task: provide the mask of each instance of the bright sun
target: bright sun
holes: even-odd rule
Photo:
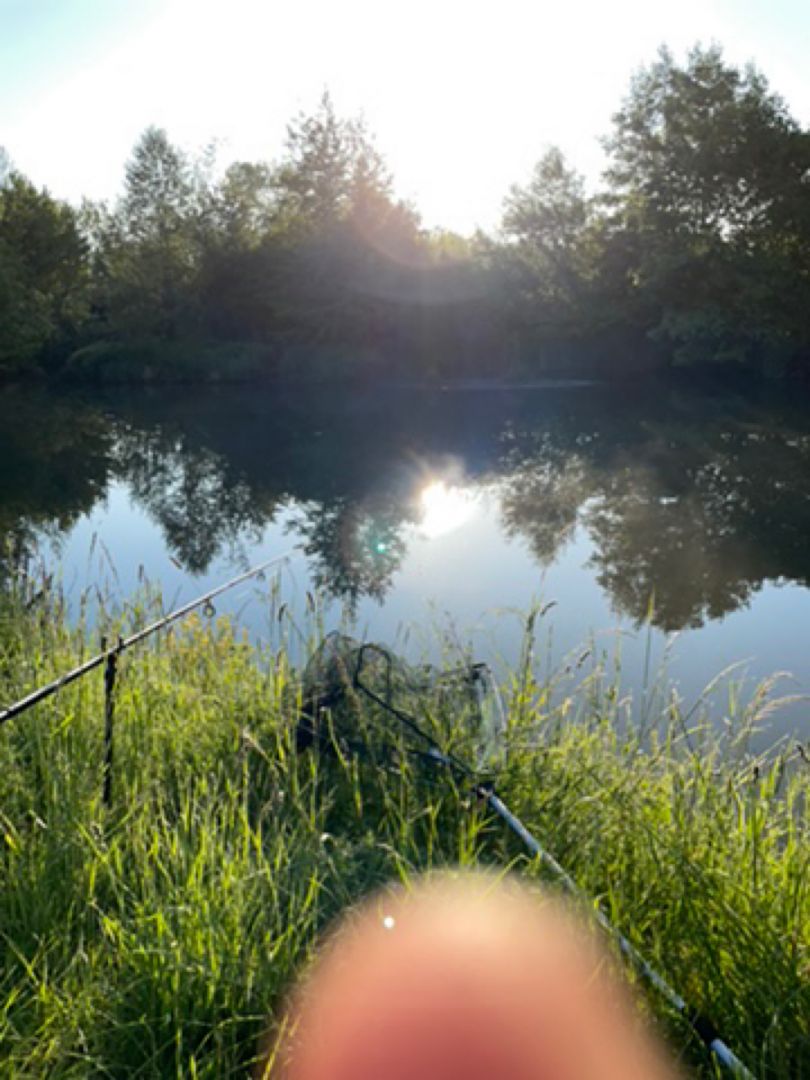
[[[474,510],[474,501],[470,494],[456,487],[448,487],[444,481],[433,481],[421,491],[419,499],[422,515],[420,526],[421,533],[429,539],[433,539],[457,529],[469,520]]]

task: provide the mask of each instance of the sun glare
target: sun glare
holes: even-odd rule
[[[456,487],[448,487],[444,481],[433,481],[422,490],[419,497],[419,502],[422,513],[420,532],[430,540],[451,532],[465,524],[474,512],[474,501],[471,495]]]

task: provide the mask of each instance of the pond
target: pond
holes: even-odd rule
[[[270,583],[256,583],[217,603],[217,611],[231,611],[255,639],[272,639],[285,619],[305,633],[315,605],[328,629],[351,621],[356,636],[393,644],[411,657],[430,657],[459,641],[499,666],[519,657],[526,613],[540,605],[535,638],[536,661],[550,670],[590,652],[621,663],[623,686],[640,702],[670,679],[688,705],[728,664],[743,663],[722,681],[713,706],[719,723],[740,679],[744,697],[762,677],[786,671],[775,693],[798,696],[810,690],[810,415],[804,402],[772,391],[720,392],[663,382],[630,388],[551,382],[521,387],[371,388],[183,387],[74,394],[16,388],[0,395],[0,527],[18,551],[34,552],[58,575],[74,614],[88,598],[114,605],[146,580],[161,585],[166,605],[182,602],[262,559],[289,552]],[[800,699],[782,707],[766,735],[810,735],[810,708]]]

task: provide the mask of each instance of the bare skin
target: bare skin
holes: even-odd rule
[[[485,1080],[673,1080],[677,1075],[652,1037],[640,1024],[631,996],[592,934],[556,904],[514,882],[479,874],[432,878],[409,891],[382,892],[337,928],[291,1002],[289,1035],[260,1075],[292,1080]]]

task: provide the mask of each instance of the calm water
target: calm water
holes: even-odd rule
[[[360,636],[396,644],[412,655],[439,649],[427,626],[472,645],[478,656],[507,662],[518,657],[522,615],[535,603],[555,603],[540,622],[537,652],[543,664],[557,665],[589,643],[611,654],[621,645],[624,684],[640,701],[646,668],[663,664],[687,702],[726,666],[741,659],[748,693],[762,676],[788,670],[781,693],[810,691],[810,410],[806,401],[655,386],[636,391],[563,385],[508,390],[279,392],[276,388],[177,389],[77,397],[14,389],[0,395],[0,529],[22,550],[35,550],[59,571],[74,612],[90,586],[114,600],[131,593],[144,577],[162,584],[167,603],[180,602],[273,553],[292,552],[277,578],[290,617],[304,625],[311,597],[317,597],[329,627],[351,616]],[[240,590],[217,608],[234,612],[255,638],[274,636],[279,615],[266,584]],[[778,716],[775,730],[810,737],[810,709],[799,701]],[[726,701],[721,690],[714,707],[719,721]]]

